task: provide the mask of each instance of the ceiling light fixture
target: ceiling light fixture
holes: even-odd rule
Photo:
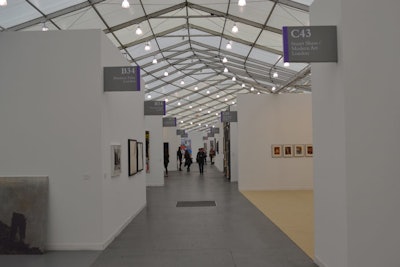
[[[242,88],[245,88],[245,84],[243,82],[242,84]]]
[[[126,8],[125,9],[130,7],[130,4],[128,0],[123,0],[122,4],[122,8]]]
[[[239,0],[238,2],[238,6],[246,6],[246,0]]]
[[[46,24],[46,22],[44,22],[42,27],[42,31],[48,31],[49,29]]]
[[[166,77],[170,74],[166,71],[164,73],[165,78]]]
[[[207,94],[210,94],[210,92],[211,91],[207,90]]]
[[[256,94],[260,95],[262,93],[259,92]]]
[[[158,62],[158,61],[155,56],[152,61],[153,64],[157,64]]]
[[[254,87],[250,87],[252,88],[249,90],[254,91]]]
[[[189,108],[190,109],[193,107],[190,105]]]
[[[227,63],[228,61],[226,57],[225,56],[222,60],[223,63]]]
[[[232,77],[232,81],[236,81],[236,77],[234,77],[236,76]]]
[[[229,99],[225,98],[224,101],[227,101]]]
[[[182,103],[178,102],[177,105],[180,106],[181,104]]]
[[[284,67],[289,67],[290,65],[290,63],[288,62],[284,62]]]
[[[276,78],[279,76],[277,72],[276,71],[273,73],[273,77]]]
[[[194,89],[194,90],[198,90],[198,89],[197,85]]]
[[[228,73],[228,70],[225,66],[224,71],[224,73]]]
[[[273,93],[274,91],[275,93],[276,88],[274,85],[272,88]]]
[[[0,6],[7,6],[7,0],[0,0]]]
[[[137,25],[136,32],[137,35],[142,35],[143,33],[142,29],[141,29],[140,25]]]
[[[151,95],[150,94],[146,97],[149,99],[151,99]]]
[[[221,96],[218,94],[217,93],[216,98],[219,98]]]
[[[144,51],[148,51],[151,50],[150,42],[147,42],[144,49],[146,50]]]
[[[166,97],[165,102],[168,102],[168,98],[167,99]]]
[[[180,83],[180,85],[184,85],[185,84],[184,80],[181,80]]]
[[[229,41],[226,46],[226,49],[232,49],[232,41]]]
[[[201,107],[200,109],[199,107],[199,111],[202,111]]]
[[[237,33],[238,32],[238,28],[236,24],[235,22],[232,28],[232,33]]]

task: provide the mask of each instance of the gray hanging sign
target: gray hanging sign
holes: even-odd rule
[[[165,101],[145,101],[144,104],[144,115],[165,115],[166,113],[166,108]]]
[[[140,66],[133,67],[125,66],[120,67],[104,67],[104,92],[127,91],[140,91]]]
[[[300,26],[298,27],[283,27],[282,36],[283,36],[284,58],[284,62],[303,62],[307,63],[312,62],[338,62],[337,45],[337,26]]]

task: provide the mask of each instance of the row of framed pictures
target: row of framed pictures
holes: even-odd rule
[[[311,144],[294,144],[296,145],[288,144],[282,144],[284,145],[278,144],[280,145],[271,145],[271,153],[273,158],[278,158],[285,157],[283,158],[298,157],[312,157],[313,155],[313,145]]]
[[[131,176],[143,170],[144,166],[143,151],[143,143],[133,139],[128,139],[128,175]],[[121,144],[111,144],[111,160],[112,164],[111,169],[111,176],[113,177],[121,175]]]

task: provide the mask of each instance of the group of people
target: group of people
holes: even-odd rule
[[[178,170],[182,172],[182,168],[183,158],[184,160],[184,165],[187,169],[188,172],[190,172],[190,166],[191,166],[193,162],[191,153],[190,153],[189,149],[185,149],[182,153],[182,148],[178,146],[177,154],[177,158],[179,166]],[[207,155],[204,148],[199,148],[199,149],[196,156],[196,161],[198,164],[200,173],[203,174],[204,172],[204,164],[206,164],[206,161]],[[211,164],[214,164],[213,159],[215,155],[215,152],[211,147],[209,155]],[[170,159],[166,160],[166,156],[164,154],[164,165],[166,173],[166,176],[168,176],[168,170],[167,168],[169,160]]]

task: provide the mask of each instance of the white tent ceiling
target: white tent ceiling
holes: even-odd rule
[[[218,120],[219,112],[236,103],[236,95],[243,93],[297,93],[310,92],[310,64],[294,63],[284,67],[282,43],[282,26],[309,26],[309,7],[314,0],[247,0],[246,6],[238,6],[238,0],[193,0],[189,1],[175,0],[129,0],[130,8],[121,8],[122,0],[8,0],[8,6],[0,6],[0,31],[41,31],[44,24],[51,30],[88,29],[102,29],[108,37],[133,65],[140,65],[146,85],[146,100],[167,100],[167,116],[177,117],[180,129],[193,130],[207,130]],[[138,26],[143,30],[141,35],[135,34]],[[231,32],[234,25],[238,27],[238,33]],[[150,50],[145,51],[146,42],[150,45]],[[229,41],[232,45],[231,49],[225,48]],[[170,75],[164,76],[166,70]],[[275,71],[279,76],[274,77]],[[225,56],[227,62],[222,61]],[[157,63],[152,63],[155,58]],[[224,72],[225,67],[229,72]]]

